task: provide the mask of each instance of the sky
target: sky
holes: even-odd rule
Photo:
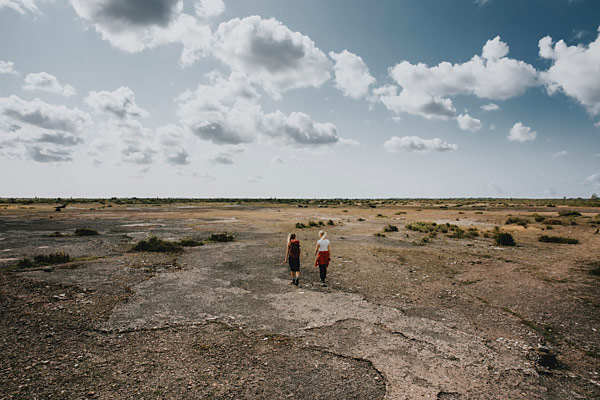
[[[512,197],[537,198],[588,197],[600,191],[600,2],[593,0],[327,0],[0,0],[0,197],[236,197],[323,198]]]

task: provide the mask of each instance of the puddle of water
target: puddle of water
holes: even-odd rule
[[[447,223],[459,226],[494,226],[494,224],[479,222],[467,219],[456,221],[457,220],[443,219],[441,220],[437,220],[435,221],[438,225]]]

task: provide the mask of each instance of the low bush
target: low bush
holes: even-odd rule
[[[381,218],[386,218],[386,216],[382,214],[377,214],[376,217]]]
[[[376,237],[386,237],[386,235],[380,232],[378,232],[373,235]]]
[[[504,232],[498,232],[495,237],[495,241],[497,245],[506,246],[514,246],[516,245],[515,241],[513,237],[510,233]]]
[[[385,232],[398,232],[398,230],[397,226],[392,225],[388,225],[382,230]]]
[[[539,242],[550,243],[572,244],[578,244],[579,240],[572,238],[563,237],[557,236],[550,236],[544,235],[538,238]]]
[[[296,229],[303,229],[308,227],[303,223],[299,222],[295,224]]]
[[[51,234],[47,235],[47,237],[61,237],[63,236],[61,232],[57,231],[56,231]]]
[[[527,227],[529,220],[525,218],[519,217],[510,217],[506,220],[505,224],[509,225],[510,224],[514,224],[519,225],[525,227]]]
[[[544,221],[546,218],[547,217],[538,214],[534,214],[533,217],[535,221],[539,223]]]
[[[206,240],[206,241],[213,242],[229,242],[234,241],[234,237],[232,234],[224,233],[220,233],[216,234],[211,234]]]
[[[363,218],[358,218],[357,221],[362,222],[366,220]]]
[[[332,226],[335,225],[334,221],[330,219],[331,220],[328,220],[327,224],[328,226]]]
[[[546,225],[563,225],[563,221],[562,220],[554,219],[547,219],[542,222]]]
[[[138,242],[134,247],[133,245],[132,251],[139,252],[143,251],[150,252],[174,252],[181,251],[182,249],[181,245],[177,243],[163,240],[156,237],[157,236],[153,236],[145,240]]]
[[[201,241],[196,239],[190,238],[186,239],[182,239],[177,242],[180,246],[187,247],[191,247],[202,246],[204,243]]]
[[[38,255],[34,256],[33,261],[28,258],[24,258],[20,260],[17,264],[18,267],[23,268],[28,268],[49,265],[66,263],[72,261],[69,255],[63,252],[58,252],[46,255]]]
[[[93,229],[89,228],[77,228],[74,233],[76,237],[77,236],[92,236],[99,235],[99,232]]]
[[[564,217],[576,216],[580,216],[582,215],[580,212],[576,211],[559,211],[558,214],[559,216]]]

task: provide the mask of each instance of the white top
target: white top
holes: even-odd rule
[[[319,246],[319,251],[327,251],[330,243],[331,242],[327,239],[321,239],[317,242]]]

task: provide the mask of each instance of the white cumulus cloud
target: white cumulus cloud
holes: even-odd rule
[[[484,111],[496,111],[500,110],[500,106],[494,103],[488,103],[490,104],[482,105],[481,108]]]
[[[79,0],[71,0],[72,5],[79,16],[93,24],[97,32],[114,46],[128,52],[138,52],[148,48],[174,43],[179,43],[183,45],[183,49],[180,61],[181,66],[185,67],[192,64],[209,50],[211,39],[211,31],[209,26],[199,23],[193,16],[182,13],[183,5],[182,0],[99,0],[95,1]]]
[[[560,91],[576,100],[585,107],[588,113],[594,116],[600,114],[600,33],[595,41],[587,45],[568,46],[562,39],[555,43],[549,35],[539,40],[539,55],[552,61],[552,65],[548,70],[541,73],[541,77],[545,84],[549,95]]]
[[[384,143],[384,147],[388,152],[397,153],[402,151],[409,152],[427,153],[430,152],[440,152],[453,151],[458,149],[458,145],[445,142],[438,138],[430,139],[425,139],[415,136],[407,136],[401,137],[393,136]]]
[[[359,56],[345,50],[339,53],[330,52],[329,55],[335,62],[334,68],[336,85],[342,92],[345,96],[357,99],[365,95],[369,91],[369,86],[375,83],[375,79],[370,73],[368,68],[360,56]]]
[[[440,119],[447,120],[455,117],[456,110],[450,98],[435,97],[423,92],[418,92],[414,93],[407,89],[403,89],[399,94],[397,86],[388,85],[373,90],[373,97],[385,105],[391,111],[397,114],[406,113],[420,116],[427,119]]]
[[[462,114],[458,116],[457,115],[457,120],[459,128],[462,130],[469,130],[473,132],[475,132],[481,129],[482,127],[481,121],[478,119],[474,118],[467,114]]]
[[[14,64],[13,62],[0,60],[0,74],[12,74],[17,75],[18,73],[14,68]]]
[[[134,117],[146,117],[150,114],[145,110],[137,106],[134,93],[129,87],[121,87],[112,92],[106,91],[91,91],[84,101],[96,112],[105,112],[120,119],[124,119]]]
[[[17,12],[21,14],[25,14],[27,12],[36,13],[40,11],[36,5],[34,0],[0,0],[0,12],[4,8],[12,9]]]
[[[532,131],[530,127],[524,126],[520,121],[512,127],[508,136],[508,139],[512,141],[524,142],[528,141],[532,141],[536,139],[537,133],[536,131]]]
[[[179,108],[178,113],[183,125],[200,138],[222,145],[248,143],[264,138],[279,143],[309,146],[336,143],[339,139],[335,124],[314,122],[307,114],[296,112],[286,114],[278,110],[271,113],[264,113],[257,103],[258,95],[251,85],[246,75],[234,71],[228,78],[218,74],[208,74],[211,84],[207,85],[200,84],[196,91],[187,91],[178,97]]]
[[[202,18],[212,18],[217,16],[221,14],[225,11],[225,3],[221,0],[196,0],[195,7],[196,15]]]
[[[26,75],[23,89],[33,91],[44,91],[61,95],[67,97],[75,95],[76,91],[73,86],[66,84],[61,84],[58,79],[54,76],[45,72],[38,73],[31,73]]]
[[[330,78],[331,64],[324,53],[318,49],[310,38],[298,32],[294,32],[280,22],[274,19],[263,19],[259,16],[251,16],[243,19],[236,18],[220,24],[214,38],[213,53],[216,57],[226,64],[234,71],[242,71],[248,75],[251,81],[261,84],[268,92],[277,97],[283,92],[294,88],[311,87],[319,87]]]

